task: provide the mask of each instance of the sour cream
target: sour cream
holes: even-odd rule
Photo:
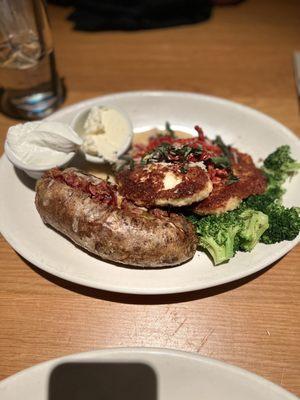
[[[77,135],[69,125],[61,122],[48,121],[42,122],[29,122],[22,124],[15,125],[9,128],[6,141],[7,145],[16,159],[26,166],[35,168],[39,167],[50,168],[57,165],[58,166],[64,163],[66,159],[70,157],[70,153],[74,153],[79,149],[83,142],[81,138]]]
[[[93,106],[89,111],[85,117],[82,128],[80,133],[83,139],[82,151],[88,154],[94,156],[102,157],[105,160],[115,162],[121,153],[125,151],[132,138],[132,127],[128,118],[125,114],[114,108]]]

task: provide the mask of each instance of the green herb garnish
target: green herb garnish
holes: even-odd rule
[[[189,155],[200,155],[202,152],[202,148],[200,144],[197,148],[190,147],[192,146],[185,145],[181,147],[174,146],[168,143],[163,143],[157,147],[149,152],[145,154],[141,160],[141,164],[146,165],[144,164],[159,162],[182,162],[180,163],[186,162]]]
[[[232,156],[232,154],[230,150],[230,146],[228,146],[223,142],[222,138],[218,135],[217,135],[215,140],[212,142],[217,145],[221,148],[221,149],[223,153],[226,157],[230,159]]]
[[[230,166],[230,162],[229,159],[225,156],[220,156],[218,157],[211,157],[211,161],[213,162],[216,167],[227,168],[231,167]]]
[[[188,170],[187,166],[184,165],[180,167],[180,172],[184,174],[185,174],[189,171]]]
[[[170,136],[173,138],[175,138],[175,133],[173,129],[171,127],[169,122],[167,120],[165,124],[165,130],[169,133],[169,137]]]
[[[188,145],[185,145],[181,147],[173,147],[170,151],[170,153],[177,156],[181,156],[183,159],[185,161],[190,154],[195,155],[200,155],[202,152],[202,147],[200,144],[198,148],[196,148],[192,147]]]
[[[129,166],[130,170],[133,170],[135,165],[135,161],[131,158],[129,161]]]
[[[172,151],[174,155],[182,156],[184,158],[182,159],[186,159],[193,151],[193,148],[187,145],[184,145],[184,146],[180,148],[176,148]]]
[[[227,179],[226,185],[230,185],[239,181],[239,178],[232,173],[231,172],[229,176],[228,177],[228,181]]]
[[[147,153],[143,156],[141,160],[141,164],[145,165],[146,164],[156,162],[166,162],[168,159],[168,153],[170,149],[172,146],[168,143],[162,143],[162,144]]]

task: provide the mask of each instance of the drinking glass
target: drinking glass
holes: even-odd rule
[[[51,33],[45,2],[41,0],[0,0],[0,84],[2,88],[1,103],[1,111],[15,118],[33,120],[42,118],[52,113],[62,102],[64,98],[64,89],[57,73]]]

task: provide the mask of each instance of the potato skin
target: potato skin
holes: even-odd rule
[[[35,203],[38,211],[44,223],[48,224],[80,246],[92,253],[106,260],[139,267],[162,267],[178,265],[193,257],[197,246],[197,237],[193,226],[185,218],[175,214],[169,214],[160,210],[146,210],[124,200],[120,206],[106,204],[92,198],[86,193],[78,188],[71,187],[67,184],[50,176],[46,175],[37,182]],[[94,183],[104,182],[100,179],[83,173],[73,168],[72,173],[82,176]],[[65,172],[70,173],[70,168]]]

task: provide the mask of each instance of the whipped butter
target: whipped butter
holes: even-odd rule
[[[93,106],[90,111],[84,123],[82,135],[83,141],[82,150],[86,153],[95,156],[103,157],[105,160],[113,162],[117,160],[119,152],[122,152],[131,139],[132,133],[132,127],[127,117],[119,111],[113,108]]]
[[[62,164],[70,153],[77,151],[82,144],[82,140],[73,130],[70,126],[64,123],[51,121],[40,122],[41,121],[29,122],[22,124],[15,125],[9,128],[7,135],[7,143],[10,149],[16,158],[25,165],[29,167],[49,167]]]

